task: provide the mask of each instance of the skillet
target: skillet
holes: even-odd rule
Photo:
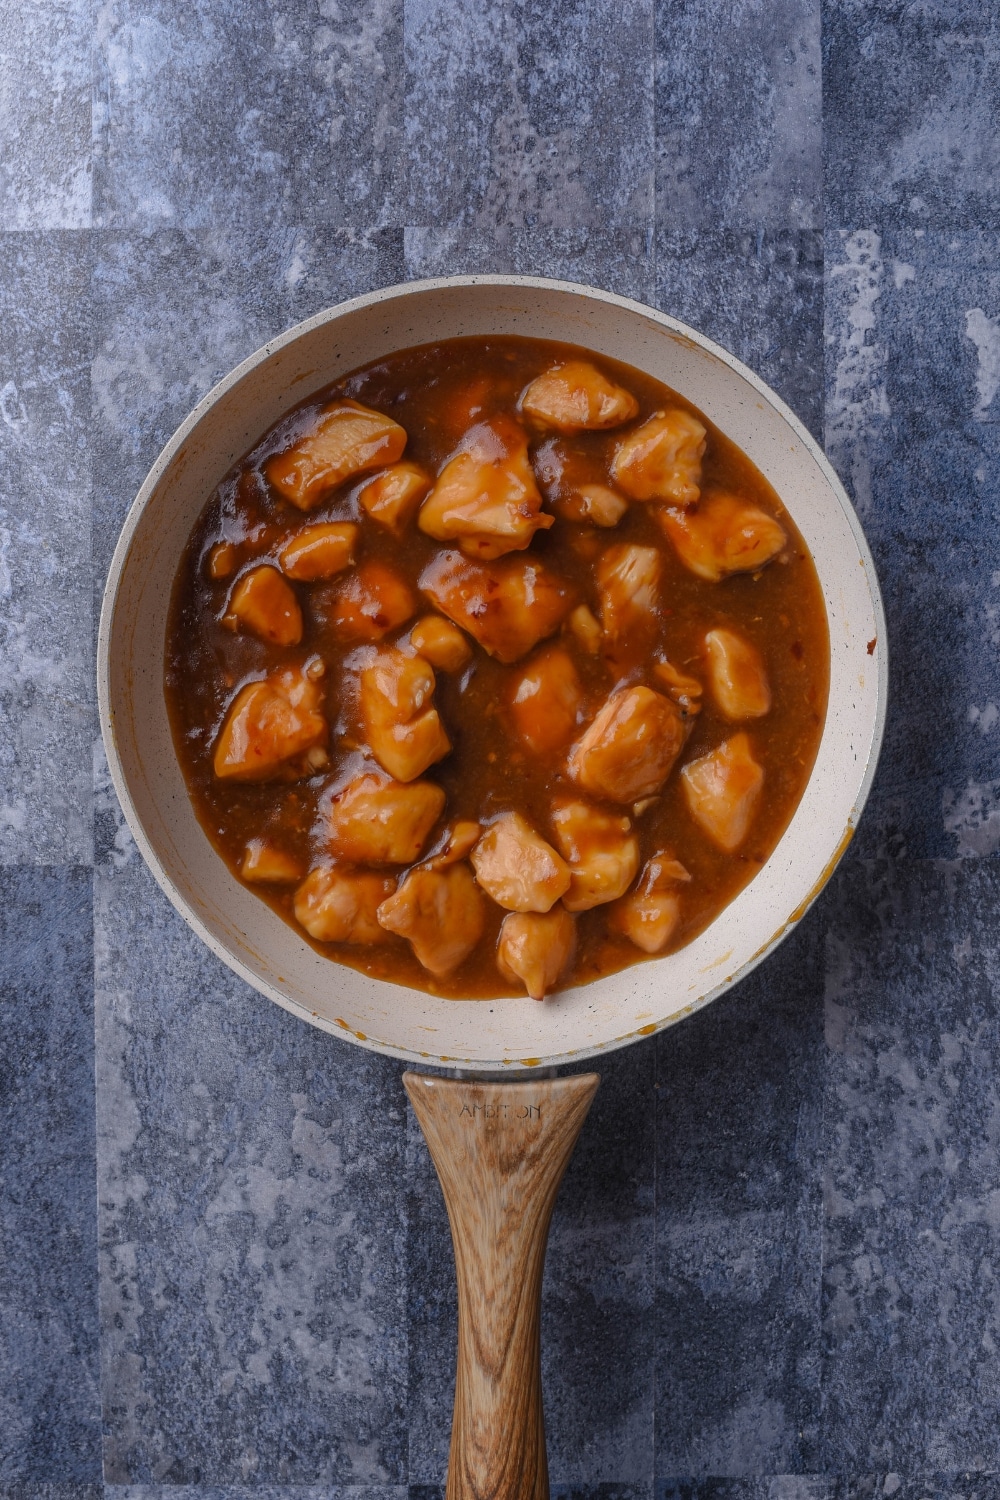
[[[98,647],[98,705],[110,773],[136,843],[165,894],[213,952],[264,995],[319,1028],[416,1065],[432,1063],[461,1071],[457,1080],[410,1072],[403,1078],[438,1168],[452,1225],[459,1287],[459,1359],[448,1499],[541,1500],[548,1494],[539,1377],[538,1307],[548,1223],[559,1182],[597,1084],[596,1074],[546,1078],[557,1064],[593,1057],[674,1024],[745,976],[806,913],[849,843],[871,784],[885,721],[887,678],[884,617],[872,560],[851,503],[815,441],[781,400],[732,356],[691,329],[643,305],[591,288],[523,276],[442,278],[384,289],[320,313],[264,346],[217,385],[185,420],[160,454],[129,512],[112,561],[101,616]],[[827,610],[831,654],[829,708],[812,776],[787,829],[760,873],[697,939],[674,955],[636,965],[538,1004],[528,998],[465,1004],[377,980],[324,959],[232,876],[198,824],[174,750],[163,691],[164,649],[171,588],[188,535],[208,495],[231,465],[288,409],[349,370],[398,349],[448,338],[501,332],[579,344],[641,369],[684,394],[747,453],[782,498],[814,558]]]

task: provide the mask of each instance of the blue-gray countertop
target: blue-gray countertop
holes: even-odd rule
[[[200,946],[159,894],[124,830],[98,746],[93,685],[94,613],[117,530],[149,462],[194,401],[242,356],[302,317],[361,290],[431,273],[512,269],[590,281],[658,305],[725,343],[776,386],[825,444],[862,514],[885,590],[894,683],[885,754],[863,826],[835,879],[795,934],[753,978],[677,1029],[612,1057],[556,1213],[545,1285],[545,1379],[554,1493],[586,1500],[991,1500],[1000,1495],[1000,72],[1000,11],[986,0],[177,0],[0,0],[0,1500],[256,1500],[433,1500],[446,1458],[455,1313],[444,1209],[400,1086],[400,1068],[305,1027],[246,988]]]

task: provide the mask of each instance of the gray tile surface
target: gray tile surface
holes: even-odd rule
[[[825,0],[823,7],[823,60],[825,175],[828,223],[838,226],[888,224],[943,228],[1000,227],[1000,16],[990,0],[941,0],[934,4],[897,5],[885,0]]]
[[[96,7],[94,0],[49,0],[45,3],[20,4],[17,0],[2,0],[0,10],[0,230],[86,229],[92,222],[91,94],[92,90],[91,45]]]
[[[826,442],[830,456],[853,494],[874,553],[886,605],[893,686],[885,749],[859,848],[922,856],[989,854],[1000,847],[996,770],[1000,730],[1000,545],[992,522],[1000,497],[1000,234],[990,231],[862,230],[828,232],[826,320],[827,368]]]
[[[407,1486],[392,1486],[308,1484],[278,1485],[252,1482],[229,1485],[150,1484],[104,1485],[104,1500],[408,1500]]]
[[[883,763],[853,851],[815,909],[766,966],[704,1014],[600,1064],[605,1079],[556,1208],[544,1289],[544,1383],[556,1500],[1000,1500],[997,882],[1000,878],[1000,559],[997,555],[1000,375],[1000,20],[990,0],[775,0],[585,0],[442,4],[439,0],[197,0],[197,4],[0,3],[0,986],[5,1031],[0,1088],[0,1500],[439,1500],[446,1461],[456,1320],[449,1237],[437,1183],[399,1085],[399,1068],[308,1030],[246,989],[187,933],[146,873],[121,817],[95,733],[91,679],[95,608],[122,516],[163,441],[214,381],[270,336],[342,297],[411,277],[494,270],[580,279],[653,303],[722,341],[774,386],[823,442],[856,501],[877,561],[889,617],[892,701]]]
[[[179,7],[160,0],[121,0],[103,10],[97,32],[95,111],[95,222],[122,230],[164,227],[252,229],[279,216],[284,224],[370,227],[391,221],[402,134],[402,6],[399,0],[294,0],[279,7],[252,0],[233,11],[210,0]]]
[[[170,909],[133,849],[101,866],[95,885],[98,1180],[105,1478],[109,1481],[183,1484],[398,1483],[406,1475],[403,1158],[406,1116],[396,1067],[293,1021],[213,961]]]
[[[822,1024],[825,911],[815,909],[761,969],[708,1009],[657,1040],[656,1286],[656,1474],[763,1476],[820,1469],[821,1391],[819,1306],[822,1259],[822,1226],[819,1181],[824,1061]]]
[[[652,0],[566,0],[556,8],[537,0],[518,0],[486,10],[473,0],[408,0],[404,13],[406,72],[404,222],[435,227],[460,223],[491,232],[496,228],[633,228],[650,222],[654,185]]]
[[[94,1087],[93,962],[90,883],[85,869],[0,868],[0,1175],[0,1357],[4,1362],[0,1393],[0,1485],[86,1485],[100,1482],[100,1417],[94,1175]]]
[[[0,753],[0,864],[86,863],[92,856],[90,766],[94,730],[90,555],[91,478],[89,388],[91,246],[87,236],[72,232],[8,234],[0,264]]]
[[[825,1240],[823,1317],[825,1406],[823,1466],[835,1472],[1000,1470],[1000,1305],[996,1273],[1000,1248],[1000,1021],[996,1004],[1000,951],[996,920],[1000,880],[997,860],[947,865],[855,862],[840,875],[830,902],[825,1003],[827,1062],[824,1096],[823,1167]]]
[[[754,0],[722,0],[709,8],[692,0],[656,0],[656,200],[658,221],[668,230],[737,228],[810,229],[822,226],[822,86],[820,57],[820,0],[774,0],[765,6]]]

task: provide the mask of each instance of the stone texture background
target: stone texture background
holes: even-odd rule
[[[554,1494],[567,1500],[993,1500],[1000,1495],[1000,479],[1000,14],[991,0],[153,0],[0,0],[0,1500],[438,1500],[446,1455],[455,1313],[446,1225],[425,1150],[404,1105],[398,1068],[303,1027],[241,985],[188,934],[151,882],[123,827],[98,746],[92,677],[95,607],[121,518],[158,448],[198,397],[243,355],[305,315],[361,290],[435,272],[513,269],[581,279],[634,295],[694,323],[760,370],[822,439],[854,497],[876,554],[887,604],[894,689],[885,752],[863,828],[824,897],[766,967],[700,1016],[603,1064],[604,1084],[557,1208],[545,1289],[545,1370]]]

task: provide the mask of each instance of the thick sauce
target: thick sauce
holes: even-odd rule
[[[645,948],[629,937],[628,895],[563,914],[569,895],[551,907],[551,944],[574,948],[549,988],[578,984],[687,943],[754,877],[781,836],[810,777],[826,710],[829,650],[825,610],[813,562],[778,496],[744,455],[683,398],[636,370],[569,346],[519,338],[468,338],[403,351],[345,377],[289,414],[232,470],[205,503],[176,580],[166,645],[166,693],[179,757],[199,819],[228,866],[325,955],[370,974],[457,998],[482,998],[523,991],[497,968],[497,937],[512,905],[482,852],[460,847],[467,884],[452,919],[483,934],[455,967],[424,968],[406,937],[375,924],[370,914],[414,865],[440,850],[458,820],[479,824],[479,835],[513,809],[554,852],[558,887],[579,870],[571,807],[588,808],[612,830],[610,849],[629,847],[630,891],[653,893],[641,921]],[[330,819],[339,792],[365,774],[388,780],[373,755],[358,684],[393,644],[411,661],[416,622],[439,621],[444,577],[479,581],[448,608],[463,629],[430,677],[443,750],[414,777],[392,763],[401,785],[439,787],[444,806],[405,863],[366,864],[331,852]],[[614,787],[578,747],[611,695],[631,689],[637,713],[651,703],[681,747],[661,788]],[[496,539],[463,532],[430,490],[465,438],[466,465],[497,463],[504,484],[539,485],[545,508],[522,506],[526,534],[495,560]],[[251,780],[240,769],[236,700],[249,684],[275,680],[283,668],[312,695],[300,751]],[[346,400],[391,418],[406,435],[340,484],[319,489],[293,460],[325,411]],[[542,641],[524,651],[516,634],[486,639],[507,661],[485,650],[473,630],[485,576],[537,564],[552,577],[553,595]],[[615,458],[625,440],[661,412],[691,414],[706,430],[694,489],[646,497],[643,465]],[[551,390],[520,400],[527,386],[547,371],[586,360],[630,396],[602,430],[560,430],[546,415]],[[309,871],[341,868],[368,877],[369,918],[356,924],[352,942],[320,942],[295,920],[296,894]],[[754,510],[779,523],[779,551],[752,571],[719,572]],[[316,550],[288,545],[322,523],[342,523]],[[393,511],[394,490],[364,488],[391,467],[406,501]],[[533,666],[541,658],[545,679],[535,714]],[[245,581],[265,562],[272,566],[257,593]],[[696,527],[709,514],[717,518],[707,542]],[[723,746],[723,758],[684,772]],[[744,796],[733,822],[728,794]],[[526,435],[528,471],[516,455]]]

